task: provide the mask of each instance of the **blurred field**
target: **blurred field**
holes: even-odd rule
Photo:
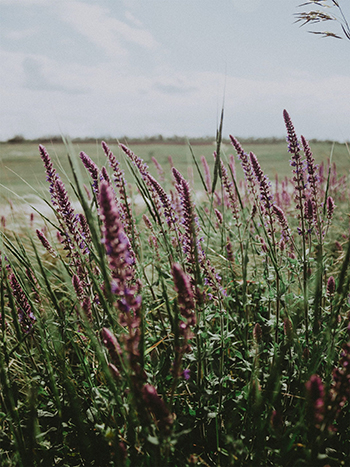
[[[36,190],[48,200],[48,192],[43,165],[39,155],[37,144],[31,143],[12,144],[2,143],[0,147],[0,205],[7,204],[7,199],[16,199],[16,194],[30,201]],[[191,153],[188,146],[181,144],[130,144],[130,148],[148,164],[152,173],[157,176],[155,168],[151,158],[155,157],[163,167],[167,180],[170,180],[170,167],[167,157],[172,156],[174,164],[185,176],[191,179],[191,171],[193,171],[195,187],[200,189],[199,179],[193,163]],[[242,144],[246,152],[253,151],[257,156],[264,171],[272,180],[277,172],[279,177],[290,176],[289,154],[287,150],[287,144],[278,142],[270,144]],[[70,171],[65,144],[46,144],[48,151],[55,165],[63,180],[67,182],[64,172],[70,177]],[[100,144],[96,141],[96,144],[90,143],[73,144],[76,157],[81,150],[88,154],[99,166],[108,165]],[[350,168],[350,158],[345,145],[336,143],[334,147],[333,160],[336,164],[339,173],[348,173]],[[311,145],[315,159],[317,163],[326,162],[332,151],[332,144],[324,142],[318,142]],[[199,163],[202,155],[206,157],[210,165],[213,166],[213,152],[216,148],[214,144],[194,145],[192,149]],[[125,171],[127,179],[131,182],[132,178],[126,165],[124,155],[117,145],[110,145],[112,150],[120,162]],[[233,154],[233,148],[227,144],[222,147],[223,157]],[[238,162],[237,165],[237,177],[242,176]]]

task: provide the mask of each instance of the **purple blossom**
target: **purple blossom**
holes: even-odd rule
[[[229,260],[231,263],[234,262],[234,256],[232,244],[229,237],[227,237],[226,250],[228,262]]]
[[[223,216],[221,212],[217,209],[216,210],[216,207],[214,211],[217,218],[219,224],[221,225],[223,222]]]
[[[195,320],[192,312],[190,311],[194,309],[194,298],[191,286],[190,279],[183,271],[179,264],[175,263],[172,267],[172,273],[174,281],[174,286],[178,296],[178,301],[181,311],[186,318],[191,320],[191,324],[194,324],[193,320]]]
[[[339,366],[333,370],[332,377],[333,381],[330,393],[330,397],[332,402],[333,410],[335,410],[335,416],[337,416],[340,411],[345,405],[350,398],[350,341],[349,341],[343,345],[339,362]],[[350,337],[350,323],[348,326],[348,333]]]
[[[102,141],[102,147],[113,171],[113,180],[118,192],[120,200],[117,204],[125,230],[131,237],[134,230],[134,221],[132,217],[131,205],[127,196],[126,191],[126,182],[123,171],[120,167],[120,165],[118,161],[113,153],[104,141]],[[107,183],[108,181],[104,175],[104,177]]]
[[[273,212],[276,216],[279,223],[281,225],[282,231],[283,236],[286,240],[290,238],[290,230],[289,228],[287,219],[283,211],[279,206],[275,205],[273,207]]]
[[[324,389],[324,385],[321,379],[318,375],[312,375],[309,380],[306,384],[306,388],[308,400],[311,407],[311,411],[314,418],[315,426],[319,428],[324,419],[325,406],[324,401],[325,394]]]
[[[330,297],[334,295],[336,289],[336,285],[335,280],[333,276],[330,276],[327,282],[327,288],[326,286],[327,293]]]
[[[78,299],[81,300],[83,299],[85,294],[84,295],[83,285],[81,281],[77,275],[75,273],[72,277],[72,284]]]
[[[17,306],[18,316],[22,331],[27,334],[31,331],[34,323],[36,319],[33,313],[30,305],[27,298],[18,281],[12,272],[9,277],[9,280]]]
[[[85,152],[80,152],[80,159],[82,160],[83,164],[90,174],[93,181],[92,185],[95,193],[98,193],[98,177],[99,171],[98,167]]]
[[[249,158],[247,153],[245,153],[242,147],[236,138],[234,138],[231,134],[230,136],[230,140],[236,151],[237,155],[240,160],[243,171],[249,187],[251,192],[255,199],[255,193],[254,176]]]
[[[55,198],[55,184],[58,179],[59,181],[59,176],[58,176],[56,171],[54,168],[50,157],[46,150],[46,149],[43,145],[39,145],[39,150],[42,161],[43,161],[46,173],[46,179],[50,184],[50,188],[49,190],[51,195],[51,199],[54,206],[57,204]]]
[[[253,329],[253,337],[254,339],[257,344],[261,343],[262,337],[262,331],[261,327],[259,323],[256,323]]]
[[[267,178],[264,174],[261,168],[259,161],[254,153],[250,152],[250,156],[251,166],[254,172],[260,191],[260,198],[265,209],[269,214],[273,204],[273,197],[270,190],[270,183]]]
[[[102,176],[101,180],[103,179],[110,185],[111,183],[109,175],[105,166],[104,165],[101,169],[101,178]]]
[[[107,349],[113,363],[116,367],[120,367],[120,363],[122,356],[122,351],[117,339],[115,336],[108,328],[104,327],[101,331],[101,336],[102,342]]]
[[[163,207],[164,213],[168,226],[172,226],[176,229],[176,214],[173,209],[169,198],[165,191],[156,179],[154,179],[149,173],[148,175],[148,179],[153,187],[159,198]]]
[[[152,156],[151,159],[155,166],[160,180],[162,183],[166,181],[165,180],[164,171],[162,167],[155,157]]]
[[[327,218],[329,222],[330,223],[333,217],[334,212],[336,205],[335,207],[335,203],[332,197],[330,195],[327,199],[326,205],[327,209]]]
[[[163,400],[159,396],[155,387],[149,384],[145,384],[142,389],[142,397],[145,404],[148,409],[154,414],[159,430],[165,434],[168,434],[172,426],[173,422],[173,418],[165,404]]]
[[[51,255],[56,256],[56,254],[49,242],[45,236],[41,231],[37,229],[36,232],[38,238],[43,246]]]
[[[239,215],[239,210],[237,204],[237,197],[234,186],[233,182],[230,181],[228,175],[227,170],[223,162],[221,160],[221,177],[223,186],[228,197],[229,206],[230,206],[233,216],[236,221],[236,225],[239,227],[238,223]]]
[[[134,269],[133,271],[134,258],[130,250],[130,243],[126,235],[119,217],[117,206],[114,197],[112,189],[107,182],[103,181],[100,186],[99,204],[100,206],[100,215],[103,225],[102,229],[103,237],[109,264],[112,273],[114,292],[119,295],[123,295],[127,289],[128,282],[134,278]]]

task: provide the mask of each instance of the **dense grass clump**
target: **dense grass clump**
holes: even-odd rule
[[[350,454],[349,404],[350,378],[349,174],[337,175],[333,164],[317,166],[306,138],[298,140],[290,116],[284,111],[292,177],[270,182],[254,153],[247,154],[234,136],[229,137],[245,176],[241,182],[236,177],[236,158],[221,151],[221,130],[218,134],[213,171],[204,156],[200,162],[193,157],[203,188],[199,195],[175,165],[168,171],[154,159],[159,179],[150,174],[148,166],[126,146],[120,143],[120,152],[127,162],[144,203],[143,213],[135,205],[119,161],[105,142],[101,143],[108,168],[98,166],[86,153],[80,153],[81,162],[92,179],[89,188],[82,183],[79,164],[69,150],[73,182],[66,188],[44,146],[39,147],[48,185],[52,215],[41,215],[41,226],[33,236],[29,227],[10,231],[2,218],[1,244],[0,459],[1,466],[222,466],[345,466]]]

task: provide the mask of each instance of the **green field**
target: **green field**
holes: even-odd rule
[[[0,146],[0,203],[4,204],[8,198],[15,199],[15,194],[23,197],[34,194],[36,189],[43,196],[47,197],[47,189],[42,162],[39,155],[37,143],[8,144],[3,142]],[[167,177],[170,173],[168,157],[171,156],[176,167],[183,173],[185,177],[191,179],[189,168],[194,171],[195,188],[200,189],[199,179],[193,164],[191,152],[188,146],[183,144],[130,144],[130,148],[148,164],[153,175],[157,176],[156,171],[150,158],[155,157],[162,166]],[[289,156],[286,143],[279,142],[271,144],[242,144],[246,152],[252,151],[256,154],[265,173],[273,180],[277,173],[279,177],[290,176]],[[63,179],[65,170],[70,178],[70,171],[65,144],[46,144],[48,151]],[[84,151],[101,167],[107,163],[99,141],[95,143],[82,143],[73,145],[77,157],[80,151]],[[333,151],[333,160],[337,166],[338,173],[347,173],[350,167],[350,157],[345,144],[335,143]],[[311,145],[316,163],[326,162],[332,152],[332,144],[325,142],[318,142]],[[194,145],[192,149],[199,163],[202,155],[206,157],[211,166],[213,162],[213,154],[215,147],[214,141],[212,144]],[[112,150],[125,170],[126,177],[130,182],[132,178],[126,165],[123,153],[116,145],[110,145]],[[223,157],[228,156],[234,152],[230,144],[224,144],[222,148]],[[237,172],[238,178],[242,176],[238,162],[237,165]]]

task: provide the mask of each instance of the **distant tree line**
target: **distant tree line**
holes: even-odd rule
[[[196,137],[177,136],[165,137],[161,135],[154,135],[156,136],[133,137],[123,136],[119,138],[108,136],[104,136],[99,138],[87,137],[71,138],[71,141],[76,144],[83,144],[96,143],[96,141],[107,141],[110,145],[122,143],[131,145],[144,144],[153,144],[186,145],[190,143],[192,145],[215,145],[216,143],[212,136]],[[61,136],[56,135],[52,136],[45,136],[33,139],[26,139],[21,135],[17,135],[5,141],[0,141],[0,144],[62,144],[63,140]],[[238,137],[242,144],[272,144],[285,143],[285,137]],[[319,142],[332,144],[333,140],[319,140],[314,138],[309,140],[311,144]],[[229,139],[224,139],[221,141],[225,144],[230,144]]]

